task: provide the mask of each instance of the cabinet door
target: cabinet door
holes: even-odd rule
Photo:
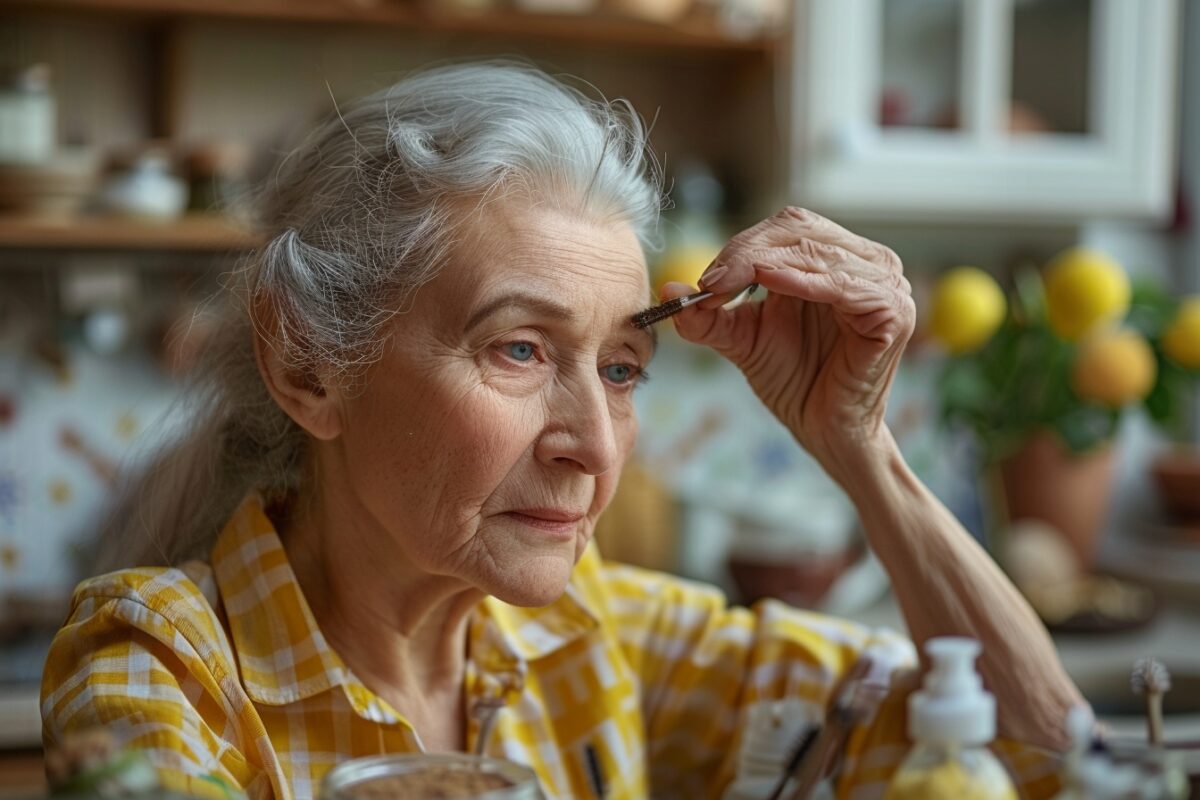
[[[790,200],[832,213],[888,219],[1065,222],[1098,216],[1160,218],[1167,214],[1173,200],[1180,8],[1177,0],[798,0],[790,67]]]

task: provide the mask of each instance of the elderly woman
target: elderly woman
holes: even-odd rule
[[[233,786],[254,798],[312,798],[324,773],[344,759],[383,753],[476,750],[532,766],[547,797],[719,797],[733,778],[748,711],[790,697],[818,720],[838,678],[864,654],[900,666],[912,647],[902,639],[765,601],[751,610],[728,607],[718,592],[679,579],[604,562],[589,541],[638,435],[632,396],[654,352],[655,338],[629,322],[650,300],[645,258],[662,200],[644,128],[626,105],[594,101],[526,65],[478,63],[430,68],[344,110],[288,156],[271,182],[265,207],[270,239],[238,275],[230,320],[213,349],[194,426],[149,470],[116,516],[113,550],[131,567],[83,582],[49,656],[42,695],[46,746],[79,729],[112,725],[153,760],[165,785],[211,797]],[[1067,708],[1081,701],[1033,612],[953,517],[908,470],[883,419],[889,387],[914,323],[914,306],[896,254],[810,212],[790,207],[731,239],[701,280],[717,296],[673,320],[682,338],[713,348],[738,366],[763,402],[848,493],[891,580],[913,638],[966,634],[984,642],[981,670],[999,702],[1001,735],[1012,741],[1057,748]],[[838,794],[878,797],[905,748],[900,685],[878,713],[851,736]],[[721,304],[752,281],[769,291],[764,303]],[[1005,748],[1018,768],[1031,748]],[[1038,774],[1018,775],[1036,795]]]

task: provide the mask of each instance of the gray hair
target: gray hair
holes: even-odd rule
[[[102,536],[99,568],[169,563],[206,556],[221,528],[246,493],[258,489],[270,501],[284,499],[303,485],[307,435],[272,400],[260,375],[253,350],[256,334],[272,345],[290,368],[347,382],[356,381],[383,350],[386,325],[445,264],[468,213],[463,206],[515,192],[596,220],[629,223],[646,250],[656,248],[658,215],[663,204],[661,172],[648,146],[648,131],[628,102],[595,99],[527,64],[508,60],[443,65],[420,71],[335,113],[284,159],[265,186],[258,206],[268,243],[250,255],[222,289],[223,320],[186,398],[187,431],[153,457],[148,468],[126,485]]]

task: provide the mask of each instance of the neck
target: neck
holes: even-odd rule
[[[317,498],[297,502],[281,536],[297,580],[324,636],[361,681],[410,719],[422,717],[440,706],[460,702],[470,613],[485,595],[459,579],[425,573],[410,564],[389,532],[359,506]]]

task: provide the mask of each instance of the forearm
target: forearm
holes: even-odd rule
[[[963,635],[980,639],[984,651],[979,666],[987,686],[997,696],[1001,736],[1058,750],[1067,747],[1063,726],[1067,710],[1083,699],[1063,669],[1046,630],[1021,595],[949,511],[909,470],[890,435],[885,433],[879,445],[855,450],[853,455],[835,460],[830,472],[847,491],[858,510],[869,542],[889,575],[910,634],[917,643],[938,635]]]

